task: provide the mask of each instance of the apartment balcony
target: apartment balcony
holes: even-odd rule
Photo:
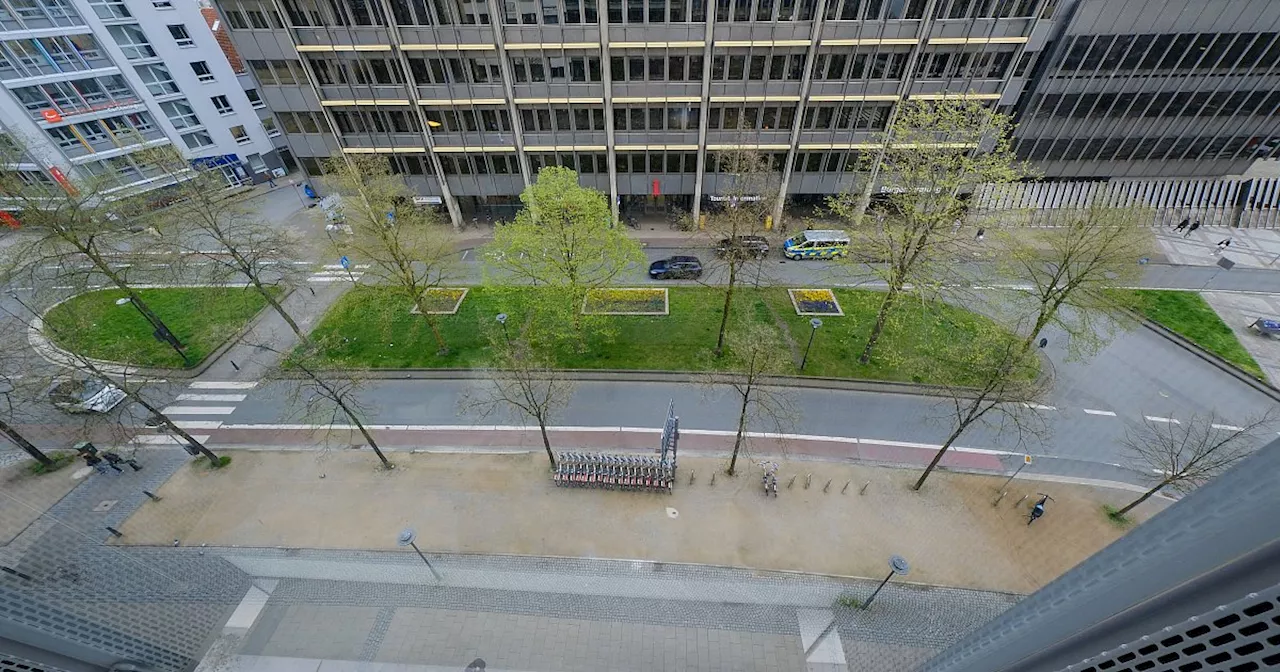
[[[14,67],[9,62],[0,67],[0,82],[9,87],[30,86],[71,79],[81,79],[87,76],[99,76],[119,74],[120,70],[108,58],[87,60],[83,66],[55,65],[47,63]]]
[[[405,86],[400,84],[375,85],[343,84],[341,85],[320,85],[320,89],[322,100],[331,105],[339,101],[405,101],[401,104],[407,105],[408,92]]]
[[[388,149],[401,151],[405,153],[422,153],[425,149],[425,139],[421,133],[410,132],[408,133],[351,133],[342,135],[341,141],[345,149],[372,149],[376,148],[382,150]]]
[[[33,109],[28,108],[29,117],[41,123],[42,127],[62,125],[66,123],[75,123],[112,116],[142,111],[146,109],[144,103],[139,97],[94,100],[58,108],[48,107]],[[56,113],[56,117],[51,118],[49,113]]]
[[[99,137],[87,138],[82,142],[61,144],[60,147],[65,155],[76,164],[115,156],[169,141],[163,131],[158,129],[141,131],[135,136]]]
[[[46,16],[44,12],[34,7],[23,7],[17,10],[17,18],[0,20],[0,38],[7,40],[47,36],[52,35],[63,34],[67,28],[80,28],[82,33],[87,30],[83,20],[74,13],[70,13],[66,16]]]
[[[562,147],[604,147],[606,143],[606,131],[593,131],[527,132],[522,135],[523,143],[527,151],[544,151],[539,148]],[[696,133],[694,133],[692,142],[696,142]]]

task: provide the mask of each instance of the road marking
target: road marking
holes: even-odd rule
[[[1182,424],[1177,419],[1161,417],[1157,416],[1143,416],[1147,421],[1155,422],[1177,424]]]
[[[363,276],[360,274],[355,274],[353,279],[344,274],[340,276],[314,276],[307,279],[308,282],[317,282],[321,283],[328,282],[335,282],[358,281]]]
[[[325,269],[331,269],[346,270],[346,267],[344,267],[340,264],[328,264],[321,267]],[[356,264],[349,267],[355,269],[366,269],[370,268],[370,264]]]
[[[239,402],[244,400],[247,395],[243,394],[188,394],[184,393],[178,395],[175,401],[199,401],[222,402]]]
[[[1244,431],[1244,428],[1238,426],[1223,424],[1212,424],[1211,427],[1217,429],[1231,431]]]
[[[248,382],[228,381],[221,382],[215,381],[197,381],[188,385],[192,389],[252,389],[258,385],[257,381]]]
[[[235,411],[235,406],[169,406],[162,410],[162,414],[167,415],[228,415]]]
[[[218,429],[223,425],[222,421],[188,420],[175,420],[174,424],[183,429]]]
[[[1083,411],[1087,414],[1095,415],[1108,416],[1114,417],[1117,415],[1115,412],[1109,411],[1084,408]]]
[[[1024,402],[1023,405],[1028,408],[1039,410],[1045,410],[1050,411],[1057,410],[1056,407],[1046,405],[1031,403]]]
[[[140,435],[133,437],[132,442],[138,444],[180,445],[184,445],[185,439],[175,435],[161,434],[163,435]],[[191,438],[198,442],[202,443],[211,438],[207,435],[191,435]]]

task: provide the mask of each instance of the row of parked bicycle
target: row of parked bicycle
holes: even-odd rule
[[[562,452],[557,457],[557,466],[553,478],[556,485],[563,487],[593,487],[630,490],[652,490],[670,492],[675,479],[675,461],[665,462],[657,457],[592,453]]]

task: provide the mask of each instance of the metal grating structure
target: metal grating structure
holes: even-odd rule
[[[1280,667],[1280,584],[1260,593],[1254,593],[1234,602],[1166,628],[1155,634],[1145,636],[1067,668],[1062,672],[1140,672],[1146,670],[1175,670],[1182,672],[1201,670],[1228,670],[1246,672]]]

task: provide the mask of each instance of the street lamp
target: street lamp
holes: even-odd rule
[[[905,576],[909,571],[909,565],[906,559],[899,555],[894,554],[890,557],[889,562],[890,572],[864,604],[861,606],[864,610],[869,608],[875,598],[882,589],[894,575],[901,575]]]
[[[182,357],[185,366],[189,366],[191,362],[182,345],[166,326],[158,322],[135,302],[132,297],[121,297],[114,302],[118,306],[123,306],[130,303],[153,329],[153,336],[156,340],[167,344],[178,354]]]
[[[504,313],[499,313],[496,317],[497,322],[501,325],[503,330],[504,338],[507,342],[509,346],[510,343],[509,335],[506,324],[508,316]]]
[[[808,340],[800,368],[800,372],[804,370],[807,363],[807,358],[817,330],[822,325],[822,321],[818,318],[815,317],[810,320],[811,330],[810,338]]]
[[[433,575],[437,582],[443,582],[440,574],[436,571],[427,558],[415,544],[416,532],[411,528],[405,528],[399,535],[397,541],[398,546],[402,547],[409,546],[414,549],[426,565]]]

